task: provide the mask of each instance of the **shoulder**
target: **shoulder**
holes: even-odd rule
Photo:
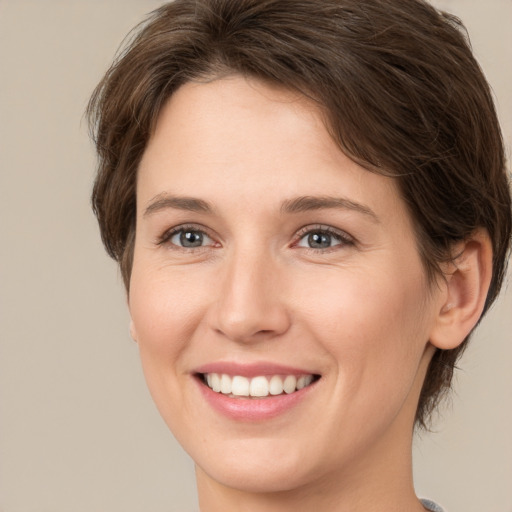
[[[426,509],[432,512],[444,512],[443,510],[440,506],[433,502],[427,499],[421,499],[420,501]]]

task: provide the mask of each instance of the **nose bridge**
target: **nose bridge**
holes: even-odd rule
[[[242,342],[254,341],[258,339],[276,336],[286,331],[289,324],[289,317],[285,302],[277,285],[279,272],[277,266],[277,262],[269,250],[239,247],[233,250],[226,260],[214,317],[215,329],[231,339]]]

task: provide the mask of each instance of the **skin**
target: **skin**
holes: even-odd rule
[[[181,87],[164,106],[140,166],[137,187],[137,229],[129,299],[133,335],[139,346],[142,365],[151,394],[167,425],[195,461],[201,510],[205,512],[233,510],[246,511],[423,511],[412,484],[411,449],[414,415],[426,369],[434,351],[432,338],[449,345],[446,315],[456,309],[458,296],[445,281],[429,286],[418,252],[411,219],[392,179],[366,171],[343,154],[329,136],[314,105],[298,94],[236,76],[205,83],[190,83]],[[215,361],[272,362],[303,368],[322,377],[299,405],[272,419],[259,422],[240,422],[223,416],[204,402],[193,369]],[[362,208],[342,206],[283,213],[283,204],[301,196],[342,198]],[[203,231],[203,245],[195,248],[180,247],[180,235],[166,236],[170,229],[184,226],[191,232]],[[171,196],[200,199],[211,205],[211,211],[191,211],[162,200]],[[308,233],[326,229],[334,231],[329,248],[313,249],[308,246]]]

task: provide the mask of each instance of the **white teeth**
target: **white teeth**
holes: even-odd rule
[[[223,374],[220,379],[220,392],[224,394],[230,394],[232,391],[232,384],[231,379],[228,375],[224,374]]]
[[[304,375],[306,376],[302,376],[297,379],[297,390],[299,390],[311,384],[313,380],[313,376],[311,375]]]
[[[297,385],[296,383],[297,390],[299,390],[305,387],[306,376],[300,376],[297,380]]]
[[[234,376],[232,379],[231,391],[233,395],[238,396],[249,396],[250,392],[250,383],[248,378],[241,376]]]
[[[296,389],[297,380],[295,376],[291,375],[288,375],[285,379],[283,384],[283,388],[285,392],[285,393],[289,394],[293,393]]]
[[[216,392],[220,392],[221,390],[221,384],[219,375],[214,373],[215,374],[211,374],[211,388]]]
[[[281,377],[277,376],[273,376],[270,380],[269,386],[269,390],[271,395],[278,395],[283,393],[283,382],[281,378]]]
[[[262,377],[256,377],[251,380],[250,385],[250,396],[261,397],[268,396],[269,392],[269,385],[268,381],[266,377],[260,376]]]
[[[251,379],[241,376],[230,376],[226,374],[209,373],[205,375],[206,384],[214,391],[227,395],[245,397],[266,397],[270,395],[279,395],[284,393],[289,394],[308,386],[313,382],[313,375],[302,375],[298,377],[294,375],[288,375],[283,377],[279,375],[275,375],[271,377],[262,376],[258,376]]]

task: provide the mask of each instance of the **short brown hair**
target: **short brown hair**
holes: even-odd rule
[[[495,299],[503,281],[511,235],[511,202],[502,138],[488,84],[472,54],[462,23],[455,17],[438,11],[423,0],[204,0],[176,0],[157,9],[138,28],[97,87],[87,109],[100,161],[92,199],[106,249],[118,262],[128,291],[135,238],[137,169],[162,107],[177,88],[189,81],[236,73],[253,77],[299,91],[313,99],[326,115],[326,125],[342,151],[369,170],[394,177],[414,221],[419,250],[429,278],[439,274],[439,262],[449,260],[453,243],[468,238],[479,226],[487,229],[493,245],[493,273],[485,311]],[[469,335],[457,349],[436,352],[427,373],[415,419],[421,426],[450,385],[455,364],[467,343]]]

